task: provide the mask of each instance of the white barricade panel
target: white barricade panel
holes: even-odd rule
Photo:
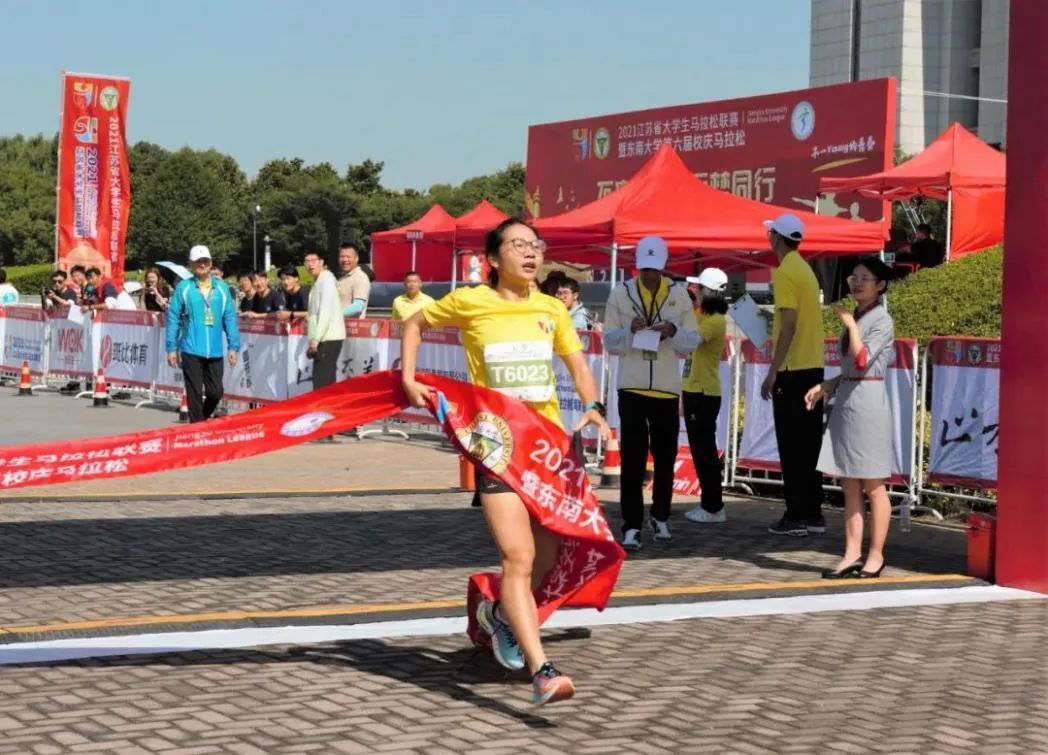
[[[1001,344],[999,339],[965,338],[933,338],[928,346],[932,379],[930,455],[927,480],[936,483],[993,490],[997,483],[998,424],[999,410],[999,379]]]
[[[337,370],[337,379],[341,381],[347,378],[388,369],[390,349],[390,329],[392,324],[390,320],[347,318],[345,322],[347,338],[344,342],[340,353]]]
[[[169,394],[180,397],[184,390],[184,380],[182,371],[179,366],[171,367],[167,362],[166,339],[166,323],[167,313],[157,313],[156,322],[157,322],[155,338],[158,357],[157,372],[155,382],[155,390],[160,393]]]
[[[48,365],[48,374],[76,378],[86,378],[92,375],[94,352],[91,341],[93,327],[89,319],[79,322],[72,321],[63,316],[52,315],[47,318],[47,330],[49,334],[50,346]]]
[[[236,366],[231,367],[227,362],[224,366],[223,385],[226,398],[232,401],[247,402],[270,402],[281,401],[288,397],[286,352],[288,341],[288,326],[277,321],[276,315],[263,318],[240,318],[238,322],[241,344]]]
[[[44,346],[46,331],[45,313],[40,307],[16,306],[0,307],[0,334],[3,340],[3,348],[0,369],[7,373],[20,372],[23,362],[28,362],[31,373],[35,375],[43,375],[44,365]]]
[[[92,329],[92,338],[96,360],[96,369],[102,369],[108,383],[149,389],[154,379],[158,357],[156,345],[156,330],[154,314],[148,311],[107,309],[97,312]]]
[[[745,419],[737,467],[769,471],[781,471],[774,425],[772,402],[763,400],[760,395],[760,389],[769,369],[772,345],[770,341],[759,351],[748,342],[744,340],[742,348],[744,371]],[[893,346],[893,355],[885,382],[893,419],[893,457],[891,482],[902,485],[913,478],[913,454],[915,442],[914,423],[914,401],[916,386],[916,342],[910,339],[897,339]],[[826,379],[840,375],[840,339],[825,339]]]
[[[569,435],[582,418],[584,406],[576,391],[573,380],[562,360],[555,356],[554,361],[554,370],[556,378],[556,389],[560,410],[562,424]],[[579,336],[583,346],[583,354],[598,386],[600,385],[600,375],[603,368],[603,346],[601,333],[580,330]]]

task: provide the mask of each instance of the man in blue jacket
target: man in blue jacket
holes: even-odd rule
[[[190,422],[198,422],[211,418],[223,395],[223,330],[228,344],[228,360],[231,367],[236,365],[240,342],[235,298],[222,280],[212,275],[212,259],[207,246],[197,245],[190,250],[189,261],[193,277],[180,282],[171,296],[166,325],[166,347],[169,365],[177,366],[180,351]]]

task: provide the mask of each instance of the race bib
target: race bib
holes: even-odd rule
[[[554,396],[555,380],[552,365],[553,352],[551,341],[524,341],[489,344],[484,350],[485,373],[487,386],[504,394],[527,402],[538,403],[549,401]]]

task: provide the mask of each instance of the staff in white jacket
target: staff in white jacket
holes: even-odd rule
[[[620,496],[624,550],[640,550],[644,512],[643,499],[644,474],[649,450],[654,459],[653,499],[649,522],[655,541],[667,541],[672,538],[668,525],[672,500],[674,465],[678,447],[679,403],[682,386],[678,356],[691,353],[699,344],[696,319],[686,288],[662,274],[668,260],[668,248],[663,238],[651,236],[639,240],[636,251],[637,277],[614,289],[607,303],[604,342],[608,351],[619,356],[617,384],[621,442],[622,468]]]
[[[309,341],[307,355],[313,359],[313,389],[319,389],[337,382],[337,363],[346,334],[345,325],[336,279],[319,253],[313,251],[305,255],[304,264],[315,280],[309,296],[308,305],[307,331]]]

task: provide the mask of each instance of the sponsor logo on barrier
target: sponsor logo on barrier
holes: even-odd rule
[[[795,138],[801,141],[808,139],[813,133],[815,125],[815,110],[809,101],[801,101],[793,109],[790,120],[791,130]]]
[[[506,421],[496,414],[482,411],[478,413],[467,427],[456,430],[456,436],[472,457],[494,473],[499,474],[507,468],[511,460],[513,449],[513,435]]]
[[[65,328],[57,331],[57,342],[59,351],[68,353],[77,354],[83,353],[85,348],[85,331],[81,328]]]
[[[279,432],[286,437],[300,437],[310,434],[314,432],[327,422],[335,418],[334,415],[327,412],[309,412],[285,423]]]

